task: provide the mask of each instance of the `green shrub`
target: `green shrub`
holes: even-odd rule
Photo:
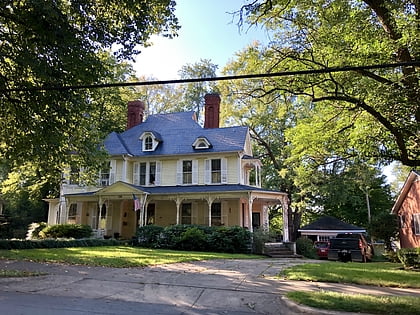
[[[253,249],[253,253],[258,254],[263,254],[264,246],[265,243],[275,240],[275,237],[276,233],[263,230],[264,229],[255,229],[252,234],[253,240],[252,244]]]
[[[404,268],[411,268],[420,269],[420,248],[403,248],[397,251],[397,255],[401,262],[404,266]]]
[[[395,263],[399,263],[401,262],[396,251],[392,250],[386,250],[388,251],[384,251],[382,255],[383,256],[390,262]]]
[[[0,240],[0,249],[26,249],[49,248],[65,248],[70,247],[109,246],[115,246],[122,245],[124,242],[113,239],[106,240],[102,239],[47,239],[43,240]]]
[[[236,253],[249,253],[251,250],[251,233],[247,230],[241,227],[212,227],[196,225],[174,225],[163,228],[155,226],[150,226],[140,227],[137,232],[138,245],[146,247],[156,248],[177,249],[203,251],[210,251]]]
[[[184,250],[199,251],[205,249],[207,244],[207,237],[203,230],[202,230],[197,227],[190,227],[185,230],[180,236],[179,243],[179,248]]]
[[[42,230],[47,227],[47,223],[43,222],[37,223],[33,222],[35,223],[31,223],[28,227],[28,230],[26,235],[26,239],[36,239],[40,238],[40,235],[39,235]]]
[[[89,225],[73,224],[60,224],[58,225],[51,225],[46,227],[39,232],[39,236],[42,238],[73,238],[78,239],[91,237],[92,233],[92,229]]]
[[[252,234],[246,229],[238,226],[233,226],[231,227],[214,227],[213,231],[209,237],[209,250],[218,252],[237,253],[251,253]]]
[[[313,259],[317,258],[316,250],[313,243],[310,239],[304,238],[298,238],[296,241],[296,250],[297,254],[302,255],[307,258]]]
[[[161,247],[160,246],[160,238],[164,228],[159,226],[153,225],[145,225],[147,226],[140,227],[138,228],[136,236],[138,241],[138,245],[146,247],[157,248]]]

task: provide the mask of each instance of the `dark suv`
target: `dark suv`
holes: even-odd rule
[[[334,238],[330,239],[330,247],[328,251],[328,260],[354,261],[358,261],[363,262],[371,261],[374,254],[374,250],[372,245],[367,239],[365,235],[361,233],[342,233],[344,234],[339,234]]]

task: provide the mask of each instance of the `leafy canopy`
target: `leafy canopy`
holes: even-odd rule
[[[93,160],[103,128],[98,128],[97,119],[104,108],[103,104],[104,94],[89,90],[30,90],[39,87],[66,86],[99,83],[117,78],[110,64],[115,65],[124,59],[128,59],[138,52],[137,47],[147,45],[150,35],[159,33],[170,37],[175,36],[178,28],[177,21],[173,13],[176,2],[168,0],[126,1],[104,0],[93,1],[85,0],[70,1],[24,0],[20,1],[4,0],[0,6],[0,112],[2,119],[0,123],[0,159],[11,161],[17,166],[23,163],[33,162],[44,172],[50,173],[57,172],[64,163],[76,157],[82,165],[89,165]],[[112,48],[115,52],[114,61],[104,62],[103,53]]]

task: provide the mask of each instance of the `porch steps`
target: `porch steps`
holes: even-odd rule
[[[291,249],[289,247],[282,243],[265,243],[263,253],[268,256],[274,258],[302,258],[303,256],[297,254]]]

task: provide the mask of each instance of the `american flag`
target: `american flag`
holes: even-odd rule
[[[133,194],[134,207],[134,211],[136,211],[140,209],[140,202],[138,198]]]

